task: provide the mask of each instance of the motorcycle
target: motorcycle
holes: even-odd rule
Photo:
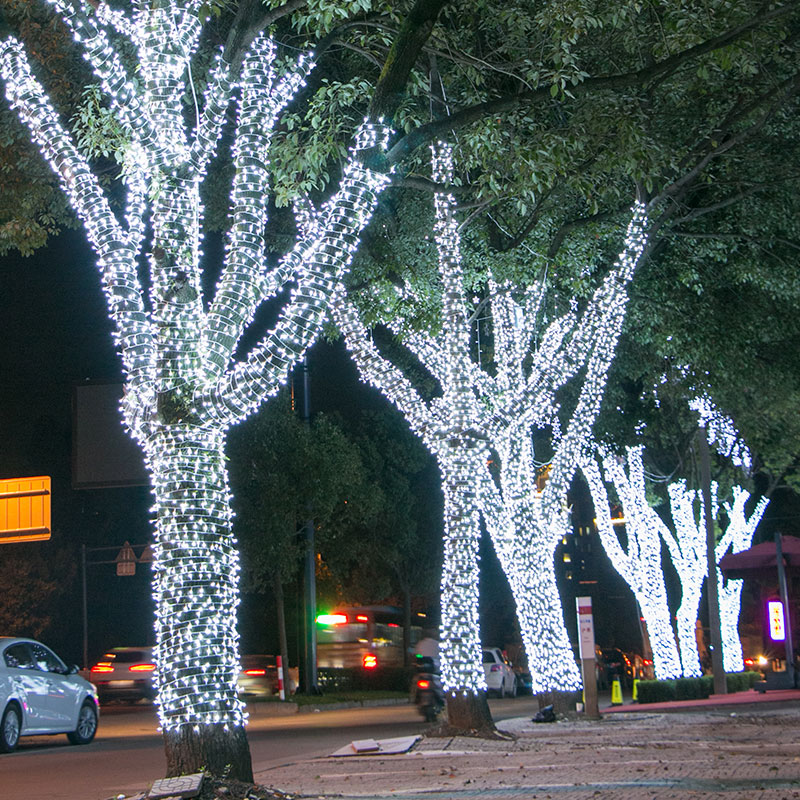
[[[415,703],[419,711],[427,722],[434,722],[444,708],[445,702],[440,677],[436,670],[433,659],[417,655],[416,660],[417,671],[414,682],[415,698]]]

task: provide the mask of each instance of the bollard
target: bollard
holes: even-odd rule
[[[612,685],[611,705],[620,705],[623,703],[621,686],[621,682],[618,678],[613,680]]]
[[[283,678],[283,672],[282,657],[278,654],[276,661],[277,667],[278,679],[279,697],[281,701],[285,700],[285,690]]]
[[[638,689],[639,679],[634,679],[633,683],[632,694],[632,702],[638,702]]]

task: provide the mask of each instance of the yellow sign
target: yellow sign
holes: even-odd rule
[[[0,544],[48,540],[51,535],[51,480],[49,476],[33,477],[0,480]]]

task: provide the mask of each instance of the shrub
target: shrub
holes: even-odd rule
[[[323,692],[330,691],[343,692],[341,691],[389,690],[405,692],[409,691],[415,671],[413,667],[387,667],[368,670],[361,668],[318,668],[318,683]]]
[[[753,688],[754,684],[762,678],[761,674],[757,672],[747,671],[748,672],[730,673],[726,675],[727,690],[730,693],[745,691]]]
[[[684,678],[660,681],[656,680],[644,681],[639,681],[638,688],[638,702],[642,704],[678,700],[705,699],[713,693],[713,676],[707,675],[695,678]],[[726,685],[729,693],[748,690],[754,686],[755,682],[761,679],[760,673],[756,672],[744,672],[726,674]]]
[[[648,703],[665,702],[676,699],[676,689],[674,680],[640,680],[638,685],[637,694],[639,703],[643,704]]]

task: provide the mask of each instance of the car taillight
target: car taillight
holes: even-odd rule
[[[502,667],[502,666],[498,664],[495,664],[491,666],[490,671],[491,672],[501,671]]]
[[[90,668],[91,673],[100,673],[113,672],[113,666],[106,664],[97,664]]]
[[[244,671],[244,675],[253,676],[262,676],[266,675],[266,669],[248,669]]]
[[[373,654],[366,654],[363,658],[363,667],[366,669],[375,669],[377,666],[377,656]]]
[[[155,670],[155,664],[143,663],[141,664],[130,665],[129,670],[132,672],[151,672]]]
[[[418,688],[422,689],[426,689],[430,688],[430,681],[425,679],[418,679],[417,684]]]

